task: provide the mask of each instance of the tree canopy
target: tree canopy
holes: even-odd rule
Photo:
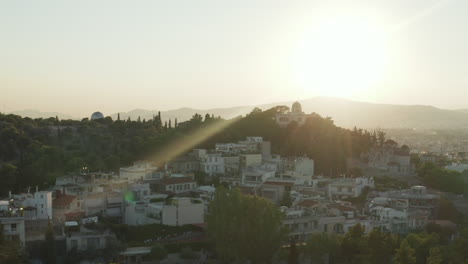
[[[275,205],[265,199],[255,196],[248,196],[242,195],[238,189],[229,190],[219,186],[215,194],[214,200],[210,203],[209,212],[207,217],[208,231],[210,237],[214,243],[217,252],[222,259],[230,261],[235,260],[244,261],[249,260],[253,263],[271,263],[273,256],[279,249],[285,238],[286,230],[282,227],[281,222],[283,215]]]

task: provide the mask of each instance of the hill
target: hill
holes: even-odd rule
[[[254,111],[244,117],[227,120],[196,115],[187,122],[164,126],[157,116],[151,120],[114,121],[109,118],[94,120],[61,120],[54,118],[32,120],[15,115],[0,114],[0,142],[6,142],[0,146],[0,196],[5,195],[9,190],[18,191],[30,186],[37,186],[44,188],[55,182],[55,178],[71,172],[78,172],[84,167],[91,171],[118,171],[120,167],[130,165],[132,161],[146,159],[154,162],[157,166],[162,167],[168,161],[196,148],[213,148],[216,142],[236,142],[252,135],[259,136],[271,142],[272,152],[285,156],[307,156],[315,160],[315,172],[336,175],[346,172],[346,157],[358,156],[377,144],[377,137],[366,131],[360,130],[348,130],[336,126],[330,118],[324,118],[316,114],[311,115],[303,126],[291,125],[286,128],[277,127],[274,116],[285,111],[284,107],[275,107],[265,111]],[[378,138],[381,146],[384,140],[384,136]]]
[[[378,104],[327,97],[318,97],[299,101],[302,105],[303,111],[307,113],[315,112],[323,116],[328,116],[332,117],[336,124],[342,127],[351,128],[355,126],[368,129],[381,128],[406,128],[429,129],[468,129],[468,110],[449,110],[437,108],[432,106],[418,105],[408,105]],[[164,120],[177,118],[179,122],[190,119],[195,113],[199,113],[203,115],[207,113],[211,115],[218,116],[228,119],[247,114],[255,107],[265,110],[278,105],[283,105],[290,106],[294,102],[292,101],[252,106],[243,106],[227,108],[203,109],[183,108],[160,112]],[[136,109],[126,113],[120,113],[122,119],[130,116],[133,121],[139,116],[143,119],[151,119],[153,115],[157,115],[157,110],[152,111],[140,109]],[[115,119],[118,115],[113,113],[112,118]]]

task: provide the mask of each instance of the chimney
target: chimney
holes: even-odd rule
[[[13,192],[9,191],[9,199],[13,198],[12,197],[12,193]]]
[[[36,192],[38,192],[38,186],[36,186]]]

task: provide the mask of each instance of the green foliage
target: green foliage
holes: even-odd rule
[[[312,264],[339,263],[358,263],[381,264],[391,264],[395,263],[406,264],[447,263],[466,263],[468,260],[468,229],[463,229],[459,236],[454,242],[449,238],[453,232],[446,235],[441,227],[430,226],[426,229],[433,231],[429,233],[422,232],[418,233],[410,233],[401,240],[399,235],[394,235],[376,230],[375,229],[365,236],[363,227],[357,225],[350,229],[348,233],[343,236],[326,233],[321,233],[313,234],[307,242],[304,253],[309,256]],[[449,236],[444,239],[440,239],[440,234]]]
[[[282,206],[290,207],[292,204],[292,200],[290,191],[285,191],[282,198],[281,203]]]
[[[441,197],[439,201],[439,209],[437,213],[437,218],[439,219],[443,219],[452,221],[456,223],[459,223],[462,217],[460,213],[450,200],[444,197]]]
[[[363,263],[367,261],[368,255],[368,250],[366,238],[364,236],[364,231],[365,231],[364,227],[359,224],[357,224],[350,229],[345,235],[342,242],[341,247],[342,256],[345,258],[347,263]]]
[[[168,226],[159,224],[155,224],[134,226],[130,226],[122,224],[107,224],[110,228],[116,235],[119,240],[127,243],[133,246],[143,246],[145,240],[152,239],[159,236],[177,235],[181,235],[185,232],[192,231],[199,231],[199,228],[195,227],[191,225],[177,226]]]
[[[419,177],[421,177],[425,185],[429,186],[436,189],[447,192],[458,194],[463,194],[468,186],[463,179],[463,178],[460,172],[447,170],[439,167],[432,163],[424,163],[417,171]]]
[[[168,253],[164,246],[160,244],[155,244],[151,249],[151,258],[154,260],[158,260],[158,261],[162,260],[167,257]]]
[[[396,190],[405,189],[409,187],[407,183],[397,179],[387,176],[376,176],[375,178],[374,176],[375,189],[379,191],[383,191],[391,189],[398,189]]]
[[[238,189],[228,190],[220,186],[216,191],[214,200],[210,203],[209,212],[207,217],[208,229],[208,233],[215,246],[217,252],[221,259],[229,261],[235,260],[244,261],[249,260],[253,263],[270,263],[274,255],[279,249],[281,244],[284,240],[286,231],[281,224],[283,215],[276,206],[264,199],[254,196],[243,196]]]
[[[415,264],[416,262],[415,251],[409,244],[405,239],[401,244],[399,248],[396,252],[395,261],[396,264]]]
[[[455,250],[460,256],[459,255],[459,260],[461,260],[465,262],[465,263],[468,262],[468,228],[464,228],[466,229],[463,229],[460,235],[456,241],[455,244]]]
[[[189,259],[193,260],[198,258],[198,254],[191,249],[191,247],[187,246],[182,248],[181,253],[180,255],[182,259]]]
[[[194,179],[196,180],[197,184],[201,185],[205,185],[207,181],[208,176],[205,172],[201,171],[197,171],[196,173],[195,171]]]
[[[341,242],[338,237],[333,234],[323,233],[314,233],[311,237],[307,242],[306,247],[306,253],[310,256],[312,260],[318,263],[322,263],[325,258],[332,259],[337,252]]]
[[[406,237],[404,241],[408,243],[411,248],[415,250],[416,264],[424,264],[429,256],[429,249],[438,245],[439,245],[439,235],[435,233],[430,234],[424,233],[414,234],[416,233],[411,233]]]
[[[394,254],[397,247],[398,247],[398,243],[395,236],[391,234],[387,233],[382,233],[380,230],[376,229],[371,231],[368,237],[367,243],[370,255],[369,259],[370,263],[377,264],[391,263]]]
[[[438,247],[434,247],[430,249],[428,258],[427,259],[426,263],[429,264],[441,264],[443,260],[441,249]]]
[[[8,163],[4,163],[3,165],[0,165],[0,173],[1,177],[0,178],[0,194],[3,193],[8,193],[8,191],[13,189],[15,187],[17,175],[17,167],[12,164]]]
[[[275,114],[286,112],[288,108],[284,106],[279,106],[263,111],[259,109],[255,109],[244,118],[238,118],[226,129],[215,134],[200,145],[204,147],[209,147],[218,142],[234,142],[245,138],[252,135],[261,136],[272,143],[272,152],[281,154],[283,156],[301,156],[306,155],[315,160],[315,173],[331,174],[335,176],[346,172],[346,158],[352,156],[358,157],[362,153],[368,151],[373,145],[370,132],[361,130],[352,131],[347,129],[340,128],[334,125],[333,120],[329,117],[324,118],[314,112],[305,122],[301,127],[296,124],[292,124],[286,128],[281,128],[277,126],[275,119]]]

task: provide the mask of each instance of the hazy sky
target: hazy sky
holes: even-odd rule
[[[61,112],[84,117],[97,109],[107,114],[139,108],[166,110],[182,107],[207,108],[246,105],[307,98],[322,95],[337,96],[364,101],[403,104],[429,104],[446,108],[468,107],[468,1],[401,0],[333,1],[236,0],[232,1],[212,0],[128,1],[104,0],[48,1],[0,0],[0,111],[31,109]]]

